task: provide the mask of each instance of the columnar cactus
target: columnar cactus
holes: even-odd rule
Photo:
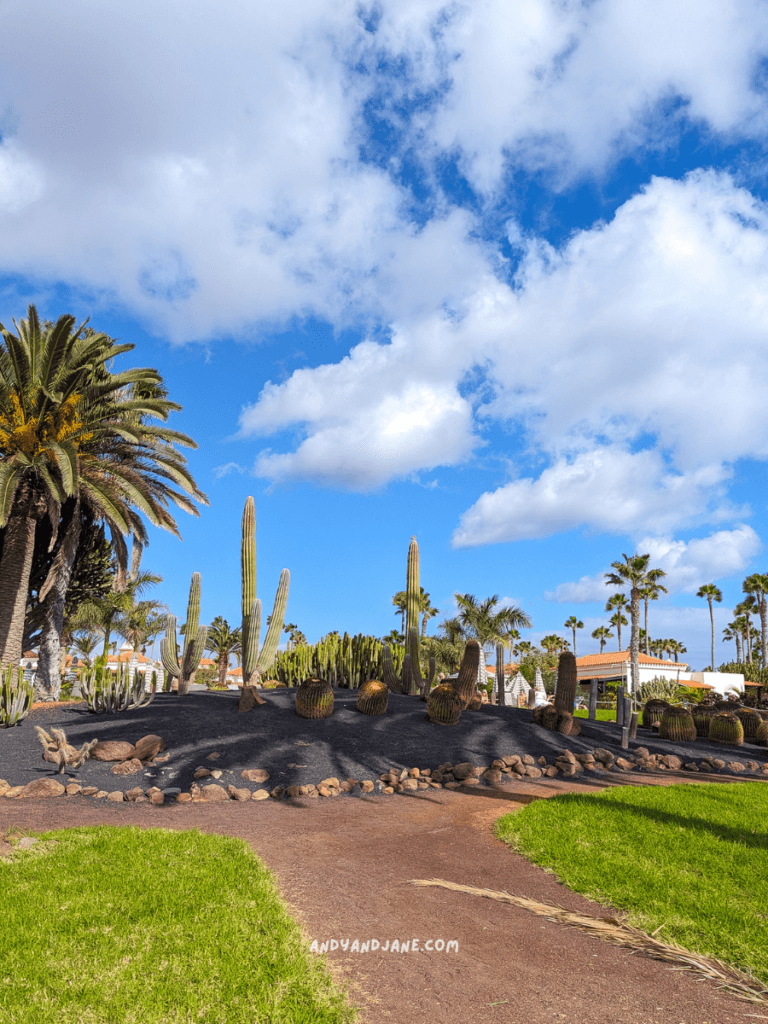
[[[255,510],[253,496],[246,498],[242,522],[241,563],[241,596],[242,625],[241,632],[243,687],[254,684],[273,666],[283,626],[290,581],[289,569],[282,569],[279,581],[273,609],[263,647],[259,650],[262,605],[256,594],[256,565]]]
[[[154,698],[156,690],[156,675],[154,679],[153,686],[149,693],[146,692],[144,676],[137,671],[132,672],[129,664],[123,663],[118,666],[117,672],[113,673],[104,667],[94,667],[81,673],[81,694],[89,711],[96,714],[118,712],[140,708],[149,705]]]
[[[183,650],[180,658],[177,653],[176,634],[176,618],[172,615],[167,616],[167,635],[161,642],[161,661],[166,672],[179,682],[174,684],[179,695],[185,695],[199,665],[206,643],[208,631],[206,626],[198,625],[200,606],[201,578],[199,573],[194,573],[191,580]]]
[[[21,723],[22,719],[26,717],[33,701],[33,686],[30,680],[24,680],[22,666],[9,665],[0,681],[0,727],[10,727]]]
[[[386,713],[388,700],[389,690],[385,683],[375,680],[371,680],[364,683],[359,689],[357,703],[357,710],[368,715],[382,715]]]
[[[660,720],[659,731],[659,738],[679,742],[692,742],[696,739],[697,731],[693,718],[688,709],[681,706],[672,705],[665,708]]]
[[[446,725],[454,725],[458,723],[461,717],[462,705],[461,697],[450,683],[444,682],[433,689],[427,700],[427,714],[430,721],[437,724]]]
[[[295,711],[298,716],[307,719],[318,719],[328,717],[333,714],[334,704],[334,697],[332,688],[326,680],[317,678],[311,678],[301,683],[296,693],[295,700]]]
[[[569,651],[563,651],[559,658],[557,674],[557,686],[554,703],[555,709],[572,714],[575,700],[577,684],[577,669],[575,656]]]
[[[505,687],[505,676],[504,667],[505,649],[503,644],[499,643],[496,646],[496,672],[497,704],[500,706],[505,706],[505,698],[506,694]]]
[[[480,647],[477,640],[469,640],[466,644],[457,679],[451,681],[454,689],[460,699],[462,710],[468,707],[475,696],[478,666],[480,661]]]
[[[402,693],[402,678],[395,670],[392,658],[392,653],[389,645],[385,644],[383,652],[383,672],[384,680],[389,690],[394,693]]]
[[[412,536],[410,543],[407,562],[406,601],[406,651],[410,656],[410,679],[403,678],[403,692],[409,694],[413,692],[414,685],[418,692],[422,692],[423,688],[420,666],[419,626],[421,593],[419,573],[419,551],[416,537]]]

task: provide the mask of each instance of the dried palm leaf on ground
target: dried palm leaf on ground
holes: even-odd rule
[[[421,886],[435,886],[510,903],[556,922],[572,925],[594,936],[677,966],[672,969],[692,972],[715,983],[717,987],[738,997],[755,1003],[768,1004],[768,989],[757,979],[718,959],[696,954],[674,943],[665,943],[615,917],[597,918],[567,910],[562,907],[503,892],[472,887],[439,879],[425,880],[409,880],[410,884]]]

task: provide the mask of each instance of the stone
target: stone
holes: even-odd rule
[[[182,792],[176,798],[176,803],[184,803],[192,801],[192,797],[190,793],[186,793]]]
[[[507,767],[505,761],[502,759],[496,759],[491,762],[490,770],[501,770],[505,767]]]
[[[537,778],[541,777],[542,773],[541,769],[532,765],[528,765],[526,771],[527,777],[532,778]]]
[[[82,788],[81,793],[84,796],[94,796],[98,791],[98,787],[94,786],[88,786]]]
[[[257,801],[268,799],[270,794],[267,790],[263,789],[259,789],[254,791],[252,795],[252,800]]]
[[[417,780],[417,783],[418,789],[425,789],[429,788],[429,785],[427,781],[425,781]]]
[[[758,761],[751,760],[747,762],[746,761],[746,765],[749,770],[755,772],[760,770],[760,765]]]
[[[594,755],[588,752],[584,754],[575,754],[577,761],[584,766],[593,765],[595,764],[595,760]]]
[[[67,794],[71,796],[80,793],[82,788],[79,784],[75,783],[71,783],[66,786],[65,790]]]
[[[555,777],[558,773],[556,766],[550,766],[544,769],[544,775],[551,778]]]
[[[542,756],[537,759],[537,763],[541,766],[543,767],[547,765],[547,760],[545,756]]]
[[[201,767],[196,770],[193,776],[195,780],[203,778],[210,777],[212,773],[209,769]]]
[[[137,796],[133,802],[138,803],[148,802],[148,798],[142,793],[141,795]]]
[[[570,750],[566,749],[562,751],[561,755],[559,755],[557,760],[562,760],[567,761],[573,764],[578,762],[575,756]]]
[[[126,791],[124,795],[127,801],[131,802],[135,802],[139,797],[144,795],[142,787],[135,787],[127,791]]]
[[[442,783],[434,781],[431,778],[428,782],[428,787],[431,788],[442,789]]]
[[[420,776],[420,769],[416,768],[413,768],[408,771],[408,777],[418,779]]]
[[[123,776],[135,774],[143,769],[142,761],[135,757],[128,760],[114,765],[111,770],[112,774]]]
[[[711,760],[713,767],[719,770],[725,769],[725,761],[719,758],[716,758]]]
[[[388,795],[393,794],[395,791],[393,787],[391,786],[386,786],[382,788],[381,792]]]
[[[661,759],[661,763],[667,768],[673,770],[679,770],[682,768],[683,762],[681,758],[673,754],[665,754]]]
[[[18,786],[14,786],[9,788],[4,794],[6,798],[14,798],[18,797],[24,788],[24,786],[20,785]]]
[[[616,759],[615,763],[618,768],[623,771],[630,771],[635,767],[632,763],[625,758],[621,757]]]
[[[727,764],[728,769],[732,772],[739,773],[745,771],[745,765],[741,762],[736,761],[732,761]]]
[[[109,796],[108,791],[104,790],[98,790],[94,795],[94,799],[103,799]]]
[[[270,796],[274,799],[280,799],[283,797],[285,790],[283,786],[278,785],[274,787],[270,793]]]
[[[176,797],[182,793],[180,787],[165,787],[161,789],[161,791],[165,797]]]
[[[449,781],[444,784],[444,788],[451,790],[459,789],[462,783],[455,781]]]
[[[60,796],[65,793],[65,787],[60,783],[53,779],[47,778],[40,778],[32,781],[22,787],[18,795],[19,798],[44,798]]]
[[[246,769],[241,772],[241,777],[249,781],[260,783],[266,782],[269,778],[269,774],[266,770],[260,769]]]
[[[648,748],[643,746],[635,748],[635,752],[636,756],[647,761],[651,756]]]
[[[155,756],[152,763],[164,763],[168,761],[170,757],[170,753],[166,753],[166,754]]]
[[[97,760],[104,761],[117,761],[122,762],[128,760],[134,756],[135,746],[127,741],[115,740],[109,740],[97,743],[93,748],[91,752],[91,757]]]
[[[531,766],[535,764],[534,758],[531,755],[527,754],[522,757],[522,763],[525,765]]]
[[[164,804],[165,800],[165,796],[162,792],[158,791],[159,792],[154,792],[150,795],[148,797],[149,802],[154,805],[160,805]]]
[[[220,779],[222,775],[222,770],[214,770],[211,772],[211,776],[216,779]]]
[[[351,792],[354,788],[354,784],[347,781],[342,781],[339,787],[341,791],[346,792]]]
[[[158,753],[166,749],[165,741],[159,736],[152,734],[148,734],[136,742],[133,756],[141,761],[148,761],[154,759]]]
[[[603,748],[597,748],[592,751],[595,760],[609,768],[615,761],[615,755],[610,751]],[[638,748],[638,750],[645,750],[645,748]]]
[[[361,791],[364,793],[371,793],[374,789],[374,784],[372,780],[364,780],[361,784]]]
[[[577,774],[577,765],[566,762],[562,763],[558,762],[556,767],[561,771],[563,775],[569,776],[573,776]]]
[[[238,788],[232,785],[228,785],[226,791],[230,798],[241,802],[250,801],[251,797],[251,791],[246,787]]]
[[[524,776],[526,773],[526,766],[521,762],[517,762],[512,768],[512,772],[520,776]]]
[[[339,788],[339,782],[338,778],[334,777],[330,777],[325,779],[319,784],[318,788],[323,787],[332,787]]]
[[[147,791],[147,795],[148,797],[152,795],[154,793],[159,793],[161,792],[160,788],[156,786],[151,786]]]
[[[107,799],[114,802],[124,802],[124,795],[122,791],[113,791],[107,794]]]
[[[212,752],[211,754],[207,755],[207,759],[212,760],[216,760],[220,758],[221,754],[218,752]]]
[[[501,758],[501,759],[507,767],[513,768],[515,764],[520,763],[521,758],[517,755],[508,755]]]
[[[10,784],[4,779],[0,779],[0,796],[4,795],[7,790],[11,788]]]
[[[482,778],[491,785],[499,785],[503,777],[504,777],[502,773],[499,769],[495,769],[492,767],[485,772],[483,774]]]
[[[698,765],[694,762],[688,762],[683,765],[684,770],[696,772],[700,771]]]
[[[201,794],[204,800],[211,802],[225,801],[229,799],[227,792],[223,787],[217,784],[210,784],[202,787]]]
[[[473,764],[469,762],[464,762],[454,766],[453,771],[454,780],[462,781],[474,775],[476,770]]]
[[[416,790],[418,787],[418,781],[413,778],[408,778],[403,781],[401,785],[403,790]]]

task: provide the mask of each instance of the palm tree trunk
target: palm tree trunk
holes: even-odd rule
[[[639,609],[640,596],[637,588],[633,587],[631,591],[631,637],[630,642],[632,670],[632,692],[639,686]]]
[[[709,605],[711,624],[711,670],[715,672],[715,632],[713,610],[712,597],[710,593],[707,598]]]
[[[3,668],[19,664],[23,654],[24,622],[33,555],[37,516],[31,497],[26,495],[17,513],[9,517],[5,530],[2,556],[0,560],[0,664]]]
[[[218,660],[218,681],[220,686],[226,685],[226,677],[228,666],[228,652],[220,652]]]
[[[740,638],[738,633],[735,633],[734,639],[736,644],[737,654],[737,663],[742,664],[741,649],[741,645]]]
[[[649,654],[649,645],[648,622],[648,605],[649,603],[648,598],[644,598],[645,608],[644,617],[645,639],[645,653],[647,657]]]
[[[59,699],[61,688],[61,674],[63,658],[66,653],[66,647],[62,655],[62,639],[65,603],[78,546],[81,529],[80,508],[78,502],[71,522],[62,540],[60,564],[56,568],[51,588],[43,601],[43,624],[39,652],[37,679],[38,700],[55,701]]]
[[[768,610],[765,593],[761,593],[760,598],[761,637],[761,667],[765,668],[768,663]]]

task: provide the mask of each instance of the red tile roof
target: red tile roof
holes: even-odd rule
[[[631,654],[629,650],[617,652],[606,652],[602,654],[593,654],[576,658],[577,669],[592,666],[621,665],[631,661]],[[640,665],[655,666],[670,666],[683,671],[687,670],[687,663],[671,661],[650,656],[640,653],[637,660]]]

